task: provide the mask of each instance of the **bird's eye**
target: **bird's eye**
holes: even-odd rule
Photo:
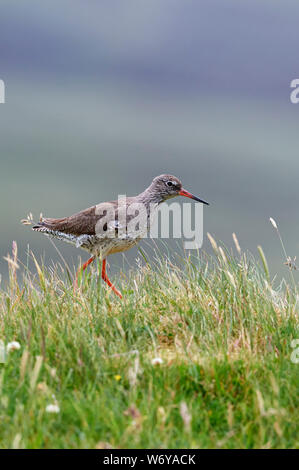
[[[165,184],[168,184],[166,185],[170,187],[173,186],[173,182],[171,181],[169,181]]]

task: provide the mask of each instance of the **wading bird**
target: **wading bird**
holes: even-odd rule
[[[61,218],[42,218],[37,224],[32,227],[34,231],[42,233],[50,237],[68,242],[89,252],[91,256],[77,272],[74,288],[78,286],[78,275],[80,270],[84,271],[98,256],[102,262],[102,278],[121,299],[121,294],[111,282],[106,273],[106,260],[107,256],[114,253],[126,251],[139,242],[142,237],[147,233],[153,216],[162,202],[179,195],[193,199],[204,204],[209,204],[183,189],[179,179],[171,175],[160,175],[155,178],[147,189],[135,197],[128,197],[115,201],[105,202],[86,209],[69,217]]]

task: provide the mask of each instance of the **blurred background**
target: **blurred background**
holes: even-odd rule
[[[30,210],[38,220],[40,212],[49,217],[65,216],[120,194],[134,195],[143,190],[156,175],[167,172],[180,177],[187,189],[212,203],[204,212],[204,233],[208,232],[232,247],[232,231],[237,233],[241,247],[256,253],[257,244],[263,245],[272,273],[287,274],[279,243],[268,217],[273,217],[278,223],[290,256],[299,255],[298,190],[299,106],[290,103],[290,81],[299,77],[298,46],[299,34],[298,25],[299,5],[297,1],[224,0],[58,0],[2,0],[0,8],[0,77],[6,83],[6,103],[0,106],[0,213],[1,217],[0,272],[5,279],[8,268],[3,258],[11,248],[12,240],[17,240],[21,259],[25,260],[28,243],[38,257],[45,255],[45,261],[58,260],[58,255],[48,239],[19,224]],[[77,263],[79,254],[85,259],[85,253],[56,241],[67,261]],[[138,253],[135,247],[129,256],[133,266]],[[122,255],[113,255],[112,264],[122,263]],[[208,249],[209,243],[205,235],[203,248]]]

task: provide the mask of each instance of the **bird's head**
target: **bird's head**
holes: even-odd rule
[[[179,195],[187,197],[195,200],[204,204],[208,205],[208,203],[187,191],[183,188],[180,180],[176,176],[164,174],[159,176],[155,177],[152,183],[148,189],[153,197],[161,200],[161,202]]]

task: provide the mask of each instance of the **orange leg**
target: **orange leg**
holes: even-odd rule
[[[76,277],[74,284],[74,288],[75,290],[78,286],[78,276],[80,271],[84,272],[84,271],[88,266],[90,264],[94,261],[95,257],[95,256],[88,259],[88,261],[84,263],[82,267],[79,268],[77,272]]]
[[[122,300],[122,295],[111,282],[108,277],[106,273],[106,259],[104,259],[102,265],[102,279],[107,283],[109,287],[111,287],[115,294],[121,298]]]

